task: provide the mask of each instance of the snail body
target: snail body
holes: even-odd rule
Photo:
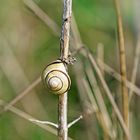
[[[47,65],[47,66],[43,72],[43,74],[42,78],[44,83],[49,90],[55,94],[62,94],[68,91],[70,87],[71,83],[71,81],[66,69],[65,64],[60,60],[55,60],[57,61],[53,61],[51,64]]]

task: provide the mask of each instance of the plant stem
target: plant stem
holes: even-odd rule
[[[70,30],[71,14],[72,4],[72,0],[64,0],[64,4],[63,19],[61,35],[60,44],[60,48],[61,54],[60,54],[61,56],[60,57],[62,61],[67,62],[69,53],[69,46]],[[58,117],[59,121],[58,122],[58,139],[61,140],[67,140],[68,138],[68,134],[67,117],[67,93],[63,93],[65,94],[59,95],[58,112]],[[67,70],[67,65],[66,68]]]
[[[120,66],[121,78],[122,82],[121,83],[122,89],[122,93],[123,109],[123,115],[126,126],[129,127],[129,102],[128,89],[126,85],[127,76],[126,71],[126,65],[125,50],[124,37],[123,30],[122,19],[120,7],[119,0],[115,0],[116,11],[117,17],[118,34],[119,38],[119,45],[120,61]],[[126,140],[127,140],[126,136],[125,139]]]
[[[64,0],[64,7],[63,16],[63,20],[61,34],[60,46],[61,56],[60,58],[64,61],[66,61],[68,59],[69,51],[69,47],[70,31],[71,16],[72,6],[72,0]]]
[[[68,132],[67,121],[67,93],[65,93],[59,96],[59,102],[58,106],[59,104],[58,109],[59,118],[58,125],[58,139],[61,140],[67,140],[68,136]]]

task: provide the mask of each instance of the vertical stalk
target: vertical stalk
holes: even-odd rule
[[[70,32],[70,25],[71,21],[72,5],[72,0],[64,0],[64,4],[63,19],[62,28],[61,32],[60,47],[61,55],[60,53],[61,57],[60,57],[63,61],[67,61],[69,53],[69,48]]]
[[[70,29],[71,16],[72,6],[72,0],[64,0],[64,4],[63,19],[61,35],[60,44],[60,50],[61,52],[60,57],[63,62],[68,62],[69,49],[69,45]],[[68,139],[68,135],[67,118],[67,93],[63,93],[65,94],[59,95],[58,112],[58,120],[59,118],[58,125],[58,139],[61,140],[66,140]],[[67,66],[66,64],[66,68],[67,70]]]
[[[67,93],[65,93],[59,96],[59,97],[58,112],[59,117],[58,115],[59,118],[58,125],[58,139],[61,140],[67,140],[68,136],[67,120]]]
[[[126,126],[129,127],[129,102],[128,89],[126,85],[127,76],[126,71],[126,65],[125,50],[124,36],[123,31],[122,19],[120,7],[119,2],[119,0],[115,0],[116,11],[117,17],[118,34],[119,38],[119,46],[120,62],[120,67],[121,77],[122,83],[121,81],[122,91],[123,109],[123,115]],[[128,140],[126,139],[128,138],[124,137],[125,140]]]

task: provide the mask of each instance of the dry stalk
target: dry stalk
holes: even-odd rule
[[[49,125],[55,128],[56,129],[58,129],[58,125],[55,123],[48,121],[43,121],[35,119],[29,119],[29,121],[36,122],[37,123]],[[74,120],[68,124],[68,128],[70,128],[71,127],[83,118],[82,114],[81,116]]]
[[[68,128],[72,127],[72,126],[82,119],[83,119],[83,116],[82,115],[76,119],[68,124]]]
[[[49,125],[55,128],[56,129],[58,129],[58,125],[55,123],[48,121],[42,121],[35,119],[29,119],[29,121],[38,123],[43,124]]]
[[[116,11],[117,19],[118,34],[119,38],[118,36],[119,42],[119,47],[120,61],[120,65],[121,79],[122,93],[123,109],[123,117],[126,125],[129,129],[129,102],[128,89],[126,85],[127,76],[126,69],[126,61],[125,50],[124,35],[123,31],[122,18],[121,13],[119,0],[115,0]],[[127,140],[126,136],[125,139]]]
[[[63,19],[61,35],[60,44],[60,48],[61,54],[60,54],[61,56],[60,57],[62,61],[67,62],[69,53],[69,47],[70,31],[71,14],[72,10],[72,0],[64,0],[64,4]],[[58,139],[61,140],[67,140],[68,136],[68,132],[67,119],[67,94],[69,93],[65,93],[61,95],[59,95],[58,112],[58,120],[59,118],[58,127]],[[67,65],[66,68],[67,70]]]

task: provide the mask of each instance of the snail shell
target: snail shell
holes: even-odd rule
[[[43,72],[43,77],[42,75],[43,81],[49,90],[55,94],[62,94],[68,91],[70,87],[71,83],[70,77],[69,76],[66,70],[65,65],[61,60],[57,60],[48,65],[47,66]]]

